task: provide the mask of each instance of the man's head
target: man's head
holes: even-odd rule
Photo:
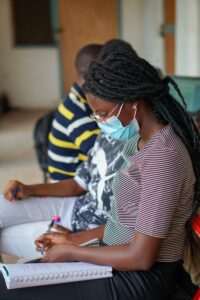
[[[84,82],[84,77],[87,72],[89,68],[90,63],[96,59],[100,52],[103,46],[99,44],[88,44],[80,49],[77,54],[76,57],[75,61],[75,65],[77,73],[77,84],[78,82],[79,86],[82,86]]]

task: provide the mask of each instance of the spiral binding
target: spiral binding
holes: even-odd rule
[[[89,279],[97,277],[106,277],[104,276],[110,273],[107,268],[101,268],[101,269],[81,270],[76,270],[67,272],[53,273],[38,274],[22,276],[17,276],[11,279],[15,282],[33,281],[47,281],[57,279],[55,280],[64,279],[69,279],[78,281],[79,278],[82,279],[84,278],[86,281],[87,277]]]

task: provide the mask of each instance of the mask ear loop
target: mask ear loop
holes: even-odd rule
[[[115,116],[118,118],[120,114],[124,104],[124,101],[121,105],[121,106],[117,115]]]
[[[135,111],[133,119],[137,118],[136,117],[137,109],[137,105],[135,103],[132,107],[132,109],[136,110]]]
[[[121,105],[119,110],[116,116],[114,115],[110,117],[107,119],[106,120],[104,123],[105,124],[107,124],[108,119],[113,118],[111,117],[115,117],[118,118],[120,114],[124,104],[124,101]],[[109,115],[113,113],[111,112],[115,112],[113,111],[121,104],[118,104],[109,114]]]

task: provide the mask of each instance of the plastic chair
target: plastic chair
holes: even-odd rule
[[[199,238],[200,238],[200,215],[196,215],[196,216],[193,221],[192,226],[193,229]],[[194,297],[193,296],[193,300],[200,300],[200,288],[199,288],[196,293]]]

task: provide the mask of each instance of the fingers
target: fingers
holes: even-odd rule
[[[52,247],[52,244],[48,241],[47,240],[44,244],[40,244],[36,245],[36,251],[41,252],[42,256],[43,255]]]
[[[55,231],[62,233],[69,234],[67,233],[72,233],[72,231],[71,231],[67,228],[66,228],[63,226],[58,224],[54,224],[53,227],[54,230],[55,228]]]
[[[40,260],[41,263],[45,263],[50,262],[49,259],[49,255],[50,249],[48,252],[47,250],[44,254],[44,255]]]
[[[53,240],[53,238],[59,233],[53,233],[49,232],[51,233],[45,233],[37,238],[35,242],[43,243],[44,241],[44,240],[48,239],[49,240]]]
[[[35,240],[36,250],[40,252],[42,252],[42,254],[48,250],[48,249],[52,247],[53,244],[51,238],[50,234],[45,234],[39,237]]]
[[[11,180],[8,184],[4,192],[4,196],[10,201],[14,201],[16,200],[23,199],[29,196],[28,191],[28,186],[25,185],[20,182],[15,180]]]
[[[51,241],[46,239],[43,243],[36,243],[36,251],[41,252],[42,254],[42,255],[52,247],[52,245]]]
[[[40,260],[41,263],[52,263],[57,262],[61,262],[63,261],[59,259],[59,256],[58,258],[56,253],[55,255],[53,250],[52,252],[52,248],[50,249],[43,254],[45,254]]]
[[[70,243],[68,236],[66,233],[57,232],[54,232],[46,234],[47,238],[51,239],[52,244],[66,244]]]
[[[42,235],[35,240],[36,250],[43,253],[50,250],[53,246],[57,244],[58,245],[63,244],[72,244],[72,243],[69,239],[67,235],[63,233],[58,233],[52,232],[54,233],[49,232],[51,233],[46,233]]]
[[[40,236],[34,241],[36,242],[34,242],[37,247],[42,247],[44,243],[44,242],[47,238],[45,234]]]
[[[6,198],[10,201],[14,201],[19,198],[18,197],[20,192],[20,187],[21,183],[15,180],[11,180],[6,187],[4,193],[5,198]]]
[[[66,245],[60,244],[62,245],[56,245],[52,246],[49,250],[46,251],[44,257],[42,257],[40,262],[44,263],[51,262],[60,262],[67,261],[67,255],[65,255],[67,252]]]

